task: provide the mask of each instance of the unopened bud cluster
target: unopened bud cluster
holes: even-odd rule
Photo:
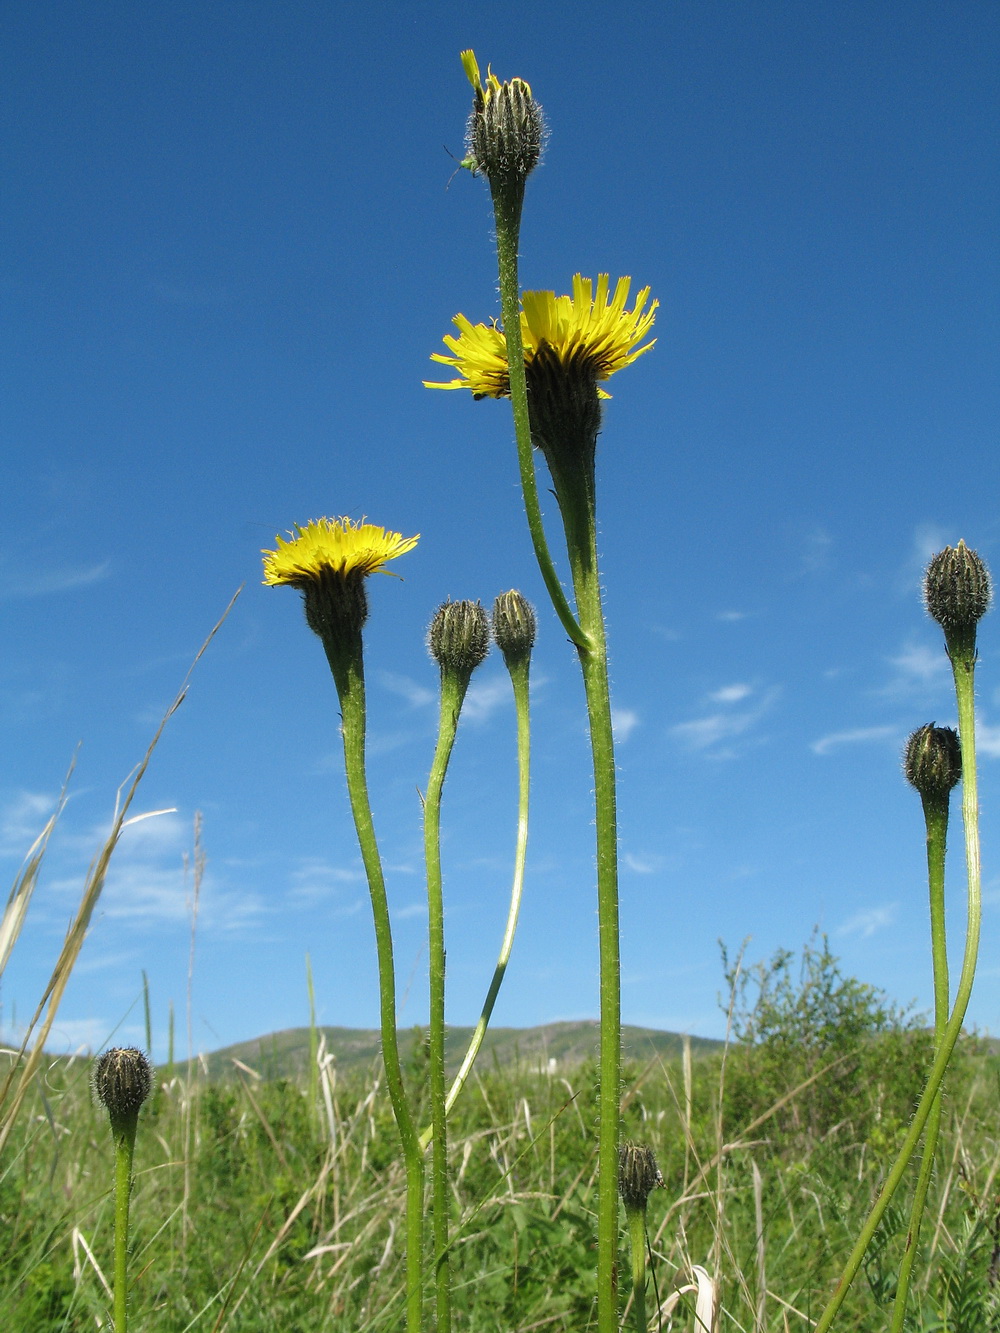
[[[102,1054],[96,1062],[93,1073],[93,1086],[95,1095],[108,1112],[113,1130],[125,1125],[134,1125],[141,1107],[151,1093],[153,1078],[152,1065],[143,1052],[135,1048],[112,1048]]]
[[[950,651],[975,645],[976,625],[989,608],[991,597],[990,577],[983,560],[961,540],[955,548],[947,547],[932,558],[925,573],[925,601],[928,612],[944,631]]]
[[[509,668],[529,660],[537,632],[537,617],[531,605],[517,590],[511,590],[495,598],[492,619],[492,629],[494,641],[500,649]]]
[[[945,799],[962,778],[962,760],[959,736],[953,728],[938,728],[932,722],[914,731],[906,743],[903,766],[907,781],[925,798],[939,801]]]
[[[663,1187],[664,1181],[652,1150],[645,1145],[627,1141],[621,1144],[619,1151],[619,1193],[627,1212],[645,1211],[649,1195],[654,1187]]]
[[[479,602],[449,600],[440,606],[433,619],[428,633],[428,645],[431,654],[441,669],[442,675],[454,674],[467,679],[488,655],[490,641],[489,626],[485,611]]]

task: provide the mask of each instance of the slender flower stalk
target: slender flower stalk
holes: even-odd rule
[[[949,728],[938,728],[932,723],[913,732],[907,743],[904,756],[904,771],[907,779],[920,795],[925,819],[931,930],[934,997],[935,1051],[940,1048],[946,1029],[950,1007],[944,896],[946,845],[951,791],[961,779],[961,747],[957,733]],[[919,1240],[920,1228],[933,1169],[941,1117],[942,1096],[940,1087],[934,1098],[928,1118],[920,1167],[912,1204],[904,1254],[901,1261],[889,1333],[902,1333],[908,1293]]]
[[[511,397],[525,510],[536,556],[551,602],[578,653],[584,682],[594,771],[600,973],[600,1072],[598,1166],[598,1333],[614,1333],[617,1327],[618,1171],[620,1096],[620,969],[615,766],[606,641],[596,544],[595,457],[601,398],[609,396],[597,385],[653,346],[647,339],[657,302],[646,308],[649,290],[641,291],[632,310],[626,310],[630,281],[622,278],[611,295],[607,275],[599,276],[597,288],[577,274],[570,297],[548,292],[525,292],[522,312],[518,271],[518,242],[526,176],[538,160],[542,133],[539,107],[522,79],[502,84],[491,72],[483,85],[474,56],[466,51],[462,61],[475,92],[466,165],[488,178],[493,202],[497,244],[502,330],[456,318],[459,336],[444,340],[453,355],[433,358],[458,370],[459,377],[440,388],[468,387],[476,397]],[[576,607],[574,614],[555,569],[544,533],[533,454],[535,446],[543,452],[551,474],[564,529]]]
[[[430,1000],[429,1046],[429,1085],[433,1139],[431,1172],[435,1265],[436,1333],[449,1333],[451,1325],[449,1237],[450,1199],[447,1160],[447,1116],[445,1062],[445,953],[440,831],[441,799],[462,706],[473,672],[488,655],[489,631],[486,613],[477,601],[446,602],[435,615],[428,635],[430,652],[440,667],[440,712],[438,738],[424,802],[424,835],[428,904]]]
[[[113,1323],[114,1333],[127,1333],[128,1257],[128,1239],[133,1160],[139,1113],[152,1088],[152,1068],[146,1056],[136,1048],[115,1048],[105,1052],[96,1062],[93,1074],[94,1093],[108,1113],[115,1150],[115,1225]]]
[[[976,767],[974,678],[978,622],[989,607],[991,592],[989,576],[981,559],[960,541],[956,548],[946,548],[931,560],[925,578],[925,600],[929,613],[941,625],[953,671],[961,745],[963,801],[962,805],[967,876],[967,926],[963,960],[954,1003],[935,1055],[928,1080],[899,1153],[851,1253],[832,1296],[815,1327],[815,1333],[828,1332],[859,1269],[875,1231],[902,1178],[928,1122],[962,1028],[975,977],[980,937],[982,908],[977,771]]]
[[[625,1141],[620,1147],[618,1185],[628,1224],[631,1251],[633,1310],[636,1333],[648,1333],[645,1301],[646,1271],[646,1216],[648,1197],[654,1187],[663,1186],[664,1182],[651,1148],[640,1144]]]
[[[517,722],[518,784],[518,821],[511,894],[503,938],[493,976],[479,1018],[460,1066],[445,1099],[445,1116],[450,1113],[463,1089],[480,1051],[511,954],[523,889],[527,849],[530,779],[530,726],[529,679],[530,657],[536,631],[535,612],[520,593],[513,590],[496,598],[492,621],[494,640],[501,649],[512,681]],[[433,1124],[423,1131],[420,1141],[425,1150],[434,1136]]]
[[[386,562],[410,551],[418,541],[373,525],[344,518],[316,520],[296,529],[287,541],[278,536],[276,551],[264,551],[264,582],[272,586],[289,585],[302,591],[307,624],[321,638],[339,697],[348,794],[370,893],[378,958],[381,1038],[387,1086],[403,1150],[407,1187],[407,1333],[420,1333],[422,1322],[423,1205],[424,1173],[423,1156],[403,1080],[397,1040],[393,946],[385,883],[369,800],[366,770],[366,709],[362,631],[368,612],[365,579],[369,574],[385,571]]]

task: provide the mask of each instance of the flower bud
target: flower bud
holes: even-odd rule
[[[152,1065],[143,1052],[134,1048],[112,1048],[102,1054],[95,1063],[93,1074],[93,1086],[96,1097],[107,1110],[113,1131],[118,1131],[124,1127],[134,1127],[141,1107],[151,1093],[153,1077]]]
[[[951,728],[938,728],[932,722],[916,730],[908,738],[904,752],[904,773],[907,780],[923,798],[945,802],[949,794],[962,778],[962,762],[960,741],[957,732]]]
[[[983,560],[960,540],[955,548],[947,547],[932,558],[926,570],[924,590],[927,610],[943,629],[950,654],[974,652],[977,624],[988,609],[991,598],[990,578]]]
[[[513,590],[496,596],[492,617],[492,631],[494,640],[501,651],[509,669],[516,665],[529,661],[537,630],[537,619],[533,608],[520,592]]]
[[[486,176],[492,187],[522,187],[528,175],[539,161],[544,135],[544,126],[540,105],[534,100],[529,84],[518,78],[502,83],[489,71],[484,86],[473,52],[462,52],[462,64],[476,92],[467,130],[468,163]]]
[[[654,1187],[664,1187],[664,1181],[652,1151],[648,1146],[628,1141],[621,1144],[619,1151],[619,1192],[627,1212],[645,1211],[649,1195]]]
[[[449,600],[437,609],[429,630],[428,643],[430,652],[439,665],[442,675],[455,674],[467,680],[485,658],[489,650],[489,628],[486,613],[479,602],[463,601],[453,602]]]

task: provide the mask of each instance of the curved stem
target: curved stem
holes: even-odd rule
[[[968,657],[953,662],[962,752],[963,796],[963,815],[968,886],[967,928],[963,961],[955,1002],[929,1075],[928,1081],[899,1154],[849,1258],[832,1296],[815,1327],[814,1333],[827,1333],[859,1269],[868,1246],[912,1156],[931,1113],[962,1027],[975,976],[981,924],[981,878],[975,745],[974,672],[974,650]]]
[[[407,1195],[407,1333],[420,1333],[422,1322],[423,1202],[424,1174],[423,1159],[403,1081],[398,1050],[392,934],[383,872],[375,834],[367,785],[365,754],[366,714],[363,662],[360,641],[352,653],[337,653],[325,644],[341,705],[346,777],[350,803],[370,893],[376,939],[379,979],[381,1039],[387,1086],[404,1154]]]
[[[570,606],[553,563],[546,539],[539,500],[530,429],[520,316],[520,291],[518,273],[518,244],[521,206],[523,199],[523,188],[512,195],[499,188],[492,192],[496,226],[501,314],[507,349],[511,399],[522,489],[529,530],[537,562],[554,608],[572,642],[578,647],[587,647],[587,637]]]
[[[440,817],[443,786],[456,735],[459,716],[469,678],[442,671],[438,737],[424,804],[424,837],[428,906],[430,1002],[429,1043],[429,1087],[431,1107],[432,1149],[431,1180],[432,1189],[437,1333],[449,1333],[451,1325],[449,1244],[449,1191],[447,1161],[445,1053],[445,955],[442,881],[440,846]]]
[[[526,660],[510,668],[517,718],[519,784],[518,825],[514,870],[510,902],[503,940],[492,980],[475,1029],[470,1039],[466,1053],[445,1100],[445,1115],[449,1114],[462,1091],[479,1053],[508,964],[515,934],[523,888],[527,845],[530,778],[530,722],[528,681],[530,664]],[[433,1124],[423,1131],[420,1138],[421,1147],[425,1150],[434,1136]]]
[[[926,796],[922,798],[926,833],[935,1012],[935,1049],[939,1048],[947,1025],[950,1003],[946,941],[944,888],[947,827],[949,816],[949,797],[945,794],[944,801]],[[901,1261],[889,1333],[903,1333],[906,1304],[917,1250],[921,1223],[932,1174],[941,1118],[942,1097],[940,1088],[934,1099],[928,1118],[922,1158],[913,1200],[904,1253]]]

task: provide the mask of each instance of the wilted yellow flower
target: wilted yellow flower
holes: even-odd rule
[[[322,518],[297,527],[288,540],[276,535],[277,550],[264,550],[264,583],[270,585],[286,584],[301,588],[330,574],[346,578],[353,574],[364,577],[375,572],[390,572],[384,569],[386,562],[410,551],[417,543],[419,535],[409,538],[362,520],[356,524],[346,517],[336,519]]]
[[[601,382],[630,364],[655,344],[655,338],[639,346],[652,328],[659,302],[655,300],[647,306],[650,287],[640,290],[631,311],[625,309],[632,279],[620,277],[609,300],[609,275],[599,274],[595,295],[592,281],[577,274],[573,280],[573,295],[557,296],[551,291],[525,291],[520,319],[526,369],[544,347],[562,363]],[[473,324],[462,314],[452,320],[459,332],[442,339],[454,355],[432,354],[431,360],[456,368],[460,377],[446,383],[424,382],[426,386],[446,389],[469,388],[475,397],[501,397],[510,395],[506,337],[495,325]],[[610,396],[600,389],[601,398]]]

